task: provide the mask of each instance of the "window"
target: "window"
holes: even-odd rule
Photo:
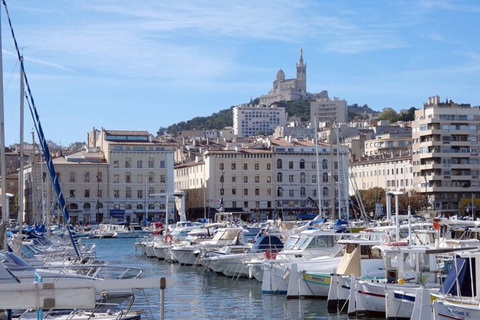
[[[153,159],[149,159],[148,164],[148,168],[154,168],[154,160]]]
[[[89,189],[85,189],[87,190],[84,190],[84,198],[89,198],[90,197],[90,193]]]
[[[305,161],[306,160],[302,159],[300,161],[300,169],[305,169]]]
[[[113,167],[115,168],[119,168],[119,161],[118,160],[114,160],[113,163]]]
[[[127,158],[125,161],[125,168],[131,168],[131,162],[130,158]]]
[[[244,190],[244,195],[247,196],[248,194],[248,190],[246,187]]]
[[[325,159],[323,159],[322,164],[322,169],[328,169],[328,161]]]
[[[127,187],[125,191],[126,191],[125,197],[128,198],[132,198],[132,194],[131,189],[130,187]]]
[[[255,170],[259,170],[259,163],[255,163],[255,167],[254,165]]]
[[[143,190],[137,190],[137,198],[142,199],[143,199]]]
[[[279,187],[277,190],[277,196],[279,197],[283,197],[283,188]]]
[[[90,183],[90,172],[85,172],[84,177],[84,182],[88,183],[89,181]]]
[[[282,169],[282,161],[283,160],[279,159],[277,161],[277,169]]]
[[[138,160],[137,163],[137,168],[142,168],[143,164],[142,160]]]
[[[114,198],[119,198],[119,190],[114,190]]]
[[[70,182],[75,182],[75,172],[70,172]]]
[[[244,183],[248,183],[248,176],[244,176]]]
[[[328,182],[328,173],[323,173],[322,178],[323,176],[323,182]]]
[[[248,170],[248,164],[246,163],[244,163],[244,170]]]
[[[71,189],[69,193],[69,197],[71,198],[75,198],[75,190]]]

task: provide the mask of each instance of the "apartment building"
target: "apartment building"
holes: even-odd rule
[[[146,131],[107,130],[102,128],[101,130],[94,130],[88,134],[88,147],[97,149],[104,154],[108,167],[108,187],[107,196],[109,200],[107,213],[102,220],[123,220],[128,222],[151,221],[157,221],[165,217],[167,207],[169,211],[169,216],[173,216],[174,208],[174,198],[170,196],[168,206],[166,202],[166,195],[173,193],[174,144],[160,141],[154,138]]]
[[[275,104],[268,107],[265,105],[249,106],[251,105],[240,105],[233,108],[233,130],[236,137],[243,137],[256,136],[260,134],[265,135],[272,135],[276,127],[286,125],[286,115],[284,107],[277,107]]]
[[[356,187],[359,190],[365,190],[377,187],[390,191],[405,192],[414,189],[413,180],[412,158],[410,154],[396,156],[386,155],[366,157],[356,161],[351,161],[349,165],[351,181],[356,186],[351,186],[349,194],[353,195]]]
[[[328,92],[323,90],[324,97],[318,98],[310,103],[310,121],[313,125],[317,120],[317,123],[329,122],[342,123],[346,123],[348,118],[347,115],[347,104],[346,100],[343,100],[336,97],[332,100],[328,97]],[[317,129],[319,127],[317,124]]]
[[[464,214],[473,211],[478,217],[478,210],[480,206],[480,190],[478,142],[479,137],[480,112],[478,107],[472,108],[470,104],[459,104],[449,100],[442,103],[437,95],[429,98],[422,109],[415,111],[415,120],[412,124],[413,153],[412,162],[414,175],[413,180],[414,185],[418,191],[423,192],[428,196],[430,208],[439,214],[449,215]]]
[[[232,145],[221,150],[208,150],[203,153],[203,159],[175,165],[175,190],[186,192],[187,216],[202,217],[205,212],[210,216],[221,207],[226,211],[243,211],[251,219],[282,217],[295,217],[299,214],[312,213],[317,214],[320,208],[325,215],[340,212],[345,215],[348,209],[346,208],[348,193],[347,173],[348,163],[348,150],[344,147],[321,145],[316,146],[311,140],[295,140],[287,139],[265,139],[261,145],[257,144]]]
[[[100,223],[108,212],[108,166],[102,153],[93,149],[80,151],[71,155],[58,157],[52,159],[60,185],[70,216],[72,223]],[[63,213],[58,204],[57,196],[55,192],[45,162],[38,161],[25,167],[23,172],[25,184],[24,195],[24,220],[28,223],[41,223],[46,222],[59,223],[63,222]]]

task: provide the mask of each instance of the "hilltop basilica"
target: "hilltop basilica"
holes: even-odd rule
[[[285,73],[281,69],[277,72],[276,79],[273,83],[273,88],[265,95],[258,97],[259,101],[259,104],[269,105],[275,102],[280,101],[305,100],[324,98],[328,98],[328,94],[325,90],[320,93],[312,94],[307,92],[306,82],[307,84],[306,71],[307,66],[303,60],[303,48],[300,51],[299,61],[296,65],[296,78],[290,79],[285,79]]]

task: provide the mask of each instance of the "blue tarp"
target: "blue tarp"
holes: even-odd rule
[[[476,296],[476,289],[474,284],[472,289],[472,283],[476,284],[475,283],[475,258],[472,258],[470,262],[469,259],[457,257],[446,278],[443,285],[440,289],[440,293],[445,294],[450,294],[456,296],[466,296],[471,297]],[[461,289],[459,294],[458,289]]]

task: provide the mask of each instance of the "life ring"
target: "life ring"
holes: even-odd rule
[[[173,238],[171,234],[167,234],[166,236],[165,234],[165,240],[163,240],[167,243],[168,243],[172,242]]]

